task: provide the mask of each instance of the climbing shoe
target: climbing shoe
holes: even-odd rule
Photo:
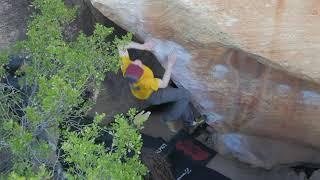
[[[204,121],[205,123],[205,121],[204,117],[198,117],[200,118],[196,118],[194,122],[193,120],[193,122],[189,124],[189,126],[194,127],[199,125],[203,123]]]
[[[175,123],[170,121],[166,121],[168,122],[165,122],[169,130],[174,133],[177,133],[178,131],[175,126]]]

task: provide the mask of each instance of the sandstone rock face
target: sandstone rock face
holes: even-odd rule
[[[260,61],[270,64],[278,68],[284,69],[289,72],[305,78],[320,82],[320,56],[318,52],[320,49],[320,4],[318,0],[303,1],[301,0],[268,0],[256,1],[246,0],[242,1],[208,0],[199,1],[193,0],[181,0],[173,1],[163,0],[159,1],[155,0],[120,1],[104,0],[91,0],[95,7],[96,7],[108,17],[126,29],[143,38],[147,35],[151,34],[156,37],[167,39],[173,39],[177,42],[184,45],[192,43],[198,47],[211,47],[216,45],[217,43],[236,47],[263,57]]]
[[[213,142],[216,151],[226,157],[233,157],[238,159],[243,162],[253,165],[256,167],[262,167],[266,169],[271,169],[278,165],[286,166],[284,165],[293,165],[298,163],[305,162],[315,164],[320,164],[319,152],[311,148],[290,143],[267,138],[246,135],[234,133],[228,133],[226,134],[217,134],[213,136],[211,141]]]
[[[173,1],[139,0],[133,1],[91,0],[92,4],[106,16],[125,29],[132,32],[141,39],[153,38],[157,43],[154,53],[162,65],[165,63],[167,55],[173,50],[177,52],[178,58],[173,74],[174,81],[179,85],[189,90],[193,96],[193,101],[201,113],[206,114],[209,119],[208,123],[221,133],[234,132],[276,139],[319,149],[320,127],[319,119],[320,113],[320,87],[316,82],[320,82],[318,54],[320,38],[320,21],[316,21],[319,5],[315,0],[306,2],[297,0],[289,1],[263,1],[255,2],[246,0],[239,2],[216,0],[193,1],[181,0]]]

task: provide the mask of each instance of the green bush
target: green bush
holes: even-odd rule
[[[58,174],[57,169],[60,159],[70,165],[64,168],[65,176],[69,179],[141,179],[148,171],[139,158],[142,141],[138,129],[147,118],[146,116],[136,116],[136,112],[131,110],[127,116],[123,115],[117,116],[109,132],[113,135],[113,143],[110,149],[106,148],[104,144],[97,144],[95,139],[108,130],[98,125],[104,116],[97,115],[92,123],[87,125],[81,125],[70,119],[83,118],[88,112],[94,103],[94,101],[83,98],[84,91],[89,88],[98,89],[105,76],[106,72],[117,72],[120,66],[117,47],[129,42],[131,38],[131,34],[110,42],[105,41],[108,36],[112,35],[113,29],[97,24],[94,33],[90,36],[80,33],[74,42],[66,42],[62,33],[66,25],[75,19],[76,9],[67,9],[62,0],[34,0],[33,4],[37,13],[33,15],[32,19],[28,24],[27,39],[17,43],[11,52],[27,57],[22,67],[16,72],[19,77],[20,90],[9,86],[4,83],[0,83],[0,133],[1,137],[0,142],[1,151],[10,151],[13,164],[9,171],[1,176],[11,179],[51,179]],[[8,52],[2,52],[0,58],[0,77],[5,78],[6,72],[3,65],[8,64]],[[62,141],[61,147],[57,146],[57,139]],[[133,122],[140,122],[136,128]],[[128,157],[129,153],[134,154]]]

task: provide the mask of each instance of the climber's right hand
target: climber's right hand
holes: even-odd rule
[[[156,45],[155,41],[153,39],[149,38],[150,39],[147,39],[143,45],[144,45],[145,49],[146,50],[153,51]]]
[[[172,68],[176,62],[177,59],[176,54],[175,52],[171,52],[168,56],[168,67]]]

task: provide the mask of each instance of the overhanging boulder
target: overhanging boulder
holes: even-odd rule
[[[319,19],[320,13],[320,4],[318,0],[303,1],[299,0],[278,0],[272,1],[264,0],[260,1],[242,0],[243,1],[207,0],[198,1],[192,0],[177,0],[173,1],[163,0],[137,0],[133,1],[127,0],[118,1],[108,0],[91,0],[94,6],[98,9],[106,16],[127,30],[133,32],[139,37],[143,39],[149,35],[160,38],[172,40],[191,50],[193,45],[199,48],[213,48],[217,43],[242,49],[265,58],[260,60],[267,64],[287,71],[305,78],[320,82],[320,54],[318,53],[320,49],[320,23]]]
[[[173,81],[192,92],[193,100],[200,112],[207,115],[210,124],[220,133],[234,132],[276,139],[320,149],[320,131],[320,124],[318,120],[320,115],[320,86],[315,82],[320,82],[320,64],[318,51],[320,50],[320,21],[316,21],[319,5],[316,0],[308,1],[263,1],[255,2],[247,0],[239,2],[216,0],[195,1],[179,0],[175,1],[141,0],[132,1],[128,0],[117,1],[111,0],[91,0],[92,4],[106,16],[125,29],[132,32],[142,40],[153,38],[157,43],[154,52],[161,64],[165,63],[167,55],[174,49],[178,54],[178,59],[173,74]]]

